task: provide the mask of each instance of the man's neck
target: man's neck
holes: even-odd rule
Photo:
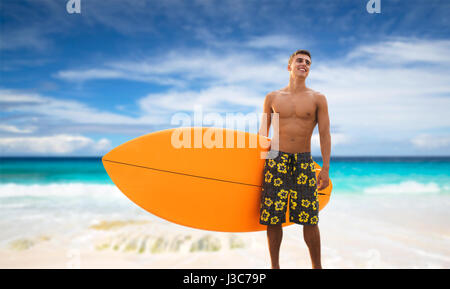
[[[289,81],[288,88],[288,90],[292,93],[298,93],[306,90],[307,88],[305,82],[305,78],[295,78],[291,77]]]

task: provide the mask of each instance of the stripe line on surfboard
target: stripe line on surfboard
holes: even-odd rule
[[[108,160],[103,160],[106,161],[121,164],[138,167],[148,169],[164,172],[183,175],[187,176],[200,178],[213,180],[218,181],[226,182],[244,185],[259,187],[261,187],[262,186],[250,184],[232,181],[219,179],[207,177],[200,176],[183,173],[165,170],[153,168],[137,165],[126,163]]]
[[[105,161],[120,164],[131,166],[153,170],[170,173],[183,175],[187,176],[200,178],[218,181],[226,182],[231,183],[244,185],[258,187],[262,187],[262,186],[244,183],[226,180],[219,179],[207,177],[200,176],[183,173],[165,170],[147,167],[139,165],[137,165],[126,163],[116,161],[108,160],[104,159],[103,161]],[[324,195],[326,194],[318,193],[320,195]]]

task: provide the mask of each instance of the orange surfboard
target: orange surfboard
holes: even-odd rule
[[[152,214],[177,224],[199,229],[226,232],[248,232],[265,230],[266,226],[259,224],[260,200],[263,176],[264,158],[268,151],[269,139],[255,134],[219,128],[201,127],[185,127],[154,132],[129,141],[115,148],[102,157],[102,161],[107,173],[119,189],[132,201]],[[327,188],[319,192],[319,209],[323,209],[329,201],[332,187],[331,181]],[[316,162],[316,175],[321,170]]]

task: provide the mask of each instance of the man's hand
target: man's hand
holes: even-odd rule
[[[329,177],[328,170],[321,170],[318,176],[318,189],[319,191],[325,189],[329,184]]]

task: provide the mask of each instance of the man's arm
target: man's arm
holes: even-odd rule
[[[318,93],[318,103],[317,118],[320,141],[321,150],[323,162],[322,170],[329,171],[330,163],[331,145],[330,124],[327,101],[325,95]]]
[[[265,98],[263,108],[263,112],[261,124],[258,134],[267,137],[269,136],[269,132],[271,123],[272,103],[272,93],[268,93]]]

